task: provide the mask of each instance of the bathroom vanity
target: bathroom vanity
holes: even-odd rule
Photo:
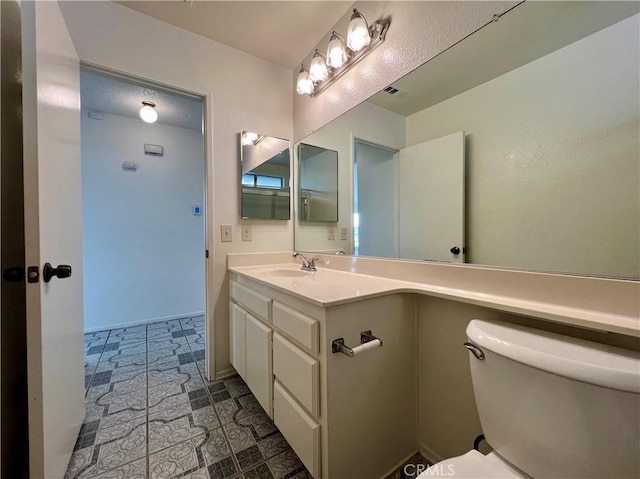
[[[230,275],[230,310],[231,362],[314,478],[365,478],[384,477],[415,450],[417,419],[417,394],[415,300],[413,295],[395,294],[354,301],[346,297],[356,298],[359,290],[337,272],[305,273],[295,265],[282,268],[264,268],[264,282],[232,271]],[[341,338],[349,349],[360,345],[361,339],[373,347],[351,357],[344,352],[332,352],[332,342]],[[285,293],[282,288],[268,286],[268,280],[302,290],[305,297]],[[335,275],[318,282],[319,275]],[[367,330],[382,343],[366,335]],[[304,290],[316,292],[306,296]],[[343,299],[326,300],[330,296]]]
[[[229,255],[231,362],[313,476],[317,478],[383,478],[417,450],[434,462],[467,448],[481,431],[475,412],[468,368],[468,353],[462,346],[466,324],[474,317],[518,323],[540,328],[566,328],[562,332],[635,350],[640,330],[637,301],[639,290],[635,282],[433,264],[320,255],[317,272],[304,272],[289,253]],[[382,347],[373,347],[351,357],[341,351],[335,340],[343,339],[348,348],[375,341],[374,337],[382,340]],[[566,288],[566,281],[572,281],[573,289]]]

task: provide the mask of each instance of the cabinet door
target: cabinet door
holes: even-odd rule
[[[245,380],[251,391],[269,416],[273,418],[272,407],[273,389],[272,340],[273,330],[257,319],[247,313],[246,316],[245,328],[246,340],[245,344],[246,350],[246,376]]]
[[[230,359],[231,363],[242,378],[246,381],[245,342],[245,321],[246,311],[231,301],[230,306]]]

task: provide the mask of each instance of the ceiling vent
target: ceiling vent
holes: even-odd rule
[[[408,92],[392,85],[387,87],[383,90],[383,91],[398,98],[404,97]]]

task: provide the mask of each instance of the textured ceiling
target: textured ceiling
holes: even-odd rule
[[[335,23],[354,3],[350,1],[190,1],[173,0],[169,1],[120,1],[116,2],[139,12],[288,68],[295,69],[321,38],[326,35]]]
[[[159,123],[202,131],[202,102],[197,99],[169,93],[131,82],[85,71],[81,71],[81,106],[85,108],[139,119],[139,111],[142,106],[142,101],[150,101],[156,104],[156,109]]]

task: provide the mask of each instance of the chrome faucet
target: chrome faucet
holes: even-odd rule
[[[315,257],[310,259],[306,257],[302,254],[298,252],[295,252],[291,255],[295,258],[300,257],[302,258],[302,265],[301,269],[305,271],[317,271],[317,269],[315,263],[319,258]]]

